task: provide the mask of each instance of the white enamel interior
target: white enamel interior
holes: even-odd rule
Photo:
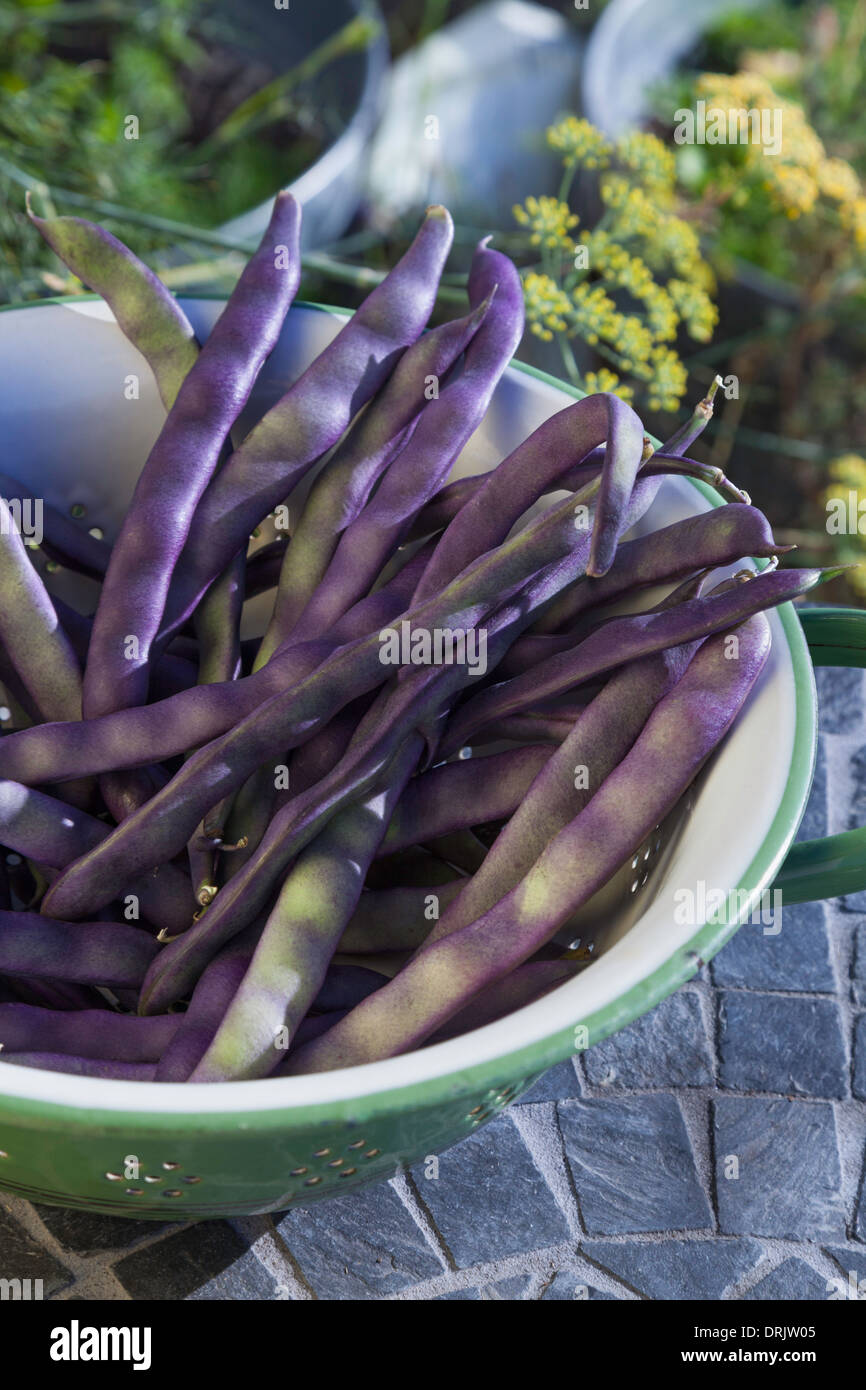
[[[129,1084],[7,1066],[0,1069],[1,1093],[86,1108],[198,1114],[259,1111],[344,1101],[457,1072],[535,1042],[593,1015],[659,969],[703,924],[675,925],[673,892],[702,882],[724,890],[737,886],[769,830],[784,791],[793,749],[795,705],[793,663],[780,621],[773,615],[773,647],[769,662],[745,710],[708,773],[667,870],[641,917],[625,936],[574,979],[539,1002],[467,1036],[411,1054],[360,1067],[305,1077],[207,1085]],[[111,539],[164,414],[146,364],[121,335],[104,305],[85,302],[73,305],[51,305],[0,314],[0,435],[6,446],[2,468],[59,505],[86,504],[88,525],[100,524]],[[473,473],[492,466],[571,398],[555,387],[517,369],[507,371],[484,422],[464,452],[456,473]],[[291,311],[279,345],[266,366],[243,422],[257,417],[327,343],[339,327],[340,317],[300,305]],[[666,480],[639,531],[652,530],[709,506],[696,489],[684,480]],[[184,306],[202,339],[221,307],[208,300],[184,300]],[[125,400],[124,382],[131,373],[140,377],[139,400]]]

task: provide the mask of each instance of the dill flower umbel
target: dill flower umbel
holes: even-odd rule
[[[528,246],[541,249],[542,259],[523,273],[526,310],[531,332],[544,341],[559,341],[565,368],[575,383],[589,390],[610,390],[629,400],[635,389],[624,377],[635,378],[652,409],[676,410],[686,389],[687,373],[673,345],[681,327],[700,343],[710,339],[717,317],[711,296],[715,286],[712,270],[703,258],[696,229],[678,213],[675,156],[656,136],[640,131],[630,131],[613,142],[584,119],[567,114],[546,131],[547,144],[562,157],[563,175],[558,197],[529,197],[514,209],[515,220],[527,233]],[[569,191],[578,170],[598,172],[603,214],[597,226],[584,228],[579,249],[571,237],[578,220],[568,206]],[[581,375],[571,344],[577,339],[588,345],[608,364]]]
[[[572,213],[566,203],[550,196],[529,196],[522,205],[514,205],[513,213],[519,224],[530,229],[530,243],[535,246],[542,246],[546,248],[572,250],[573,243],[569,233],[579,222],[577,215]]]

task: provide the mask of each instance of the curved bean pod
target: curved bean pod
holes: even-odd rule
[[[550,841],[586,806],[633,746],[658,702],[674,687],[697,649],[693,643],[669,648],[628,664],[616,672],[577,719],[567,737],[538,773],[517,810],[497,838],[480,868],[428,934],[426,945],[470,924],[523,879]]]
[[[786,552],[791,548],[776,546],[769,521],[756,507],[731,503],[669,525],[647,535],[621,544],[611,567],[603,578],[582,580],[557,598],[535,626],[534,632],[550,633],[572,622],[589,607],[612,601],[627,592],[680,578],[695,570],[731,564],[744,557],[766,558]]]
[[[492,471],[444,532],[414,595],[417,602],[444,586],[481,553],[500,543],[533,503],[601,443],[607,442],[600,474],[600,488],[589,552],[588,574],[603,557],[609,565],[622,524],[622,515],[643,457],[644,427],[635,412],[619,398],[606,392],[584,398],[561,410],[544,423]]]
[[[228,733],[199,750],[161,791],[113,831],[106,842],[71,866],[54,885],[42,905],[45,912],[77,916],[112,899],[116,882],[174,857],[212,806],[234,790],[266,758],[307,738],[354,697],[381,684],[386,668],[382,664],[379,632],[335,650],[311,676],[268,700]],[[446,590],[412,612],[411,619],[419,627],[473,628],[491,609],[517,593],[512,619],[526,625],[542,603],[572,578],[582,562],[583,548],[573,524],[573,498],[568,498],[499,549],[480,558]],[[242,881],[255,856],[220,896],[219,903]],[[455,667],[434,670],[434,677],[454,678]],[[413,673],[427,683],[431,667]],[[277,662],[273,661],[251,680],[261,679]],[[209,923],[220,908],[214,906],[206,913]]]
[[[201,500],[187,538],[183,564],[178,570],[166,614],[166,628],[172,629],[193,611],[201,595],[266,515],[288,495],[294,485],[342,436],[354,416],[388,378],[402,350],[418,338],[432,312],[439,278],[453,239],[453,224],[445,208],[431,207],[410,249],[276,405],[268,411],[222,468]]]
[[[363,987],[378,987],[383,979],[360,967],[331,970],[331,988],[327,987],[327,970],[345,926],[358,903],[366,870],[381,840],[402,789],[424,747],[418,736],[408,740],[392,767],[387,783],[377,796],[334,817],[298,859],[282,887],[243,980],[210,1045],[190,1080],[208,1082],[231,1078],[269,1075],[280,1060],[278,1048],[286,1046],[315,1001],[322,1011],[353,1006],[361,970]]]
[[[464,886],[465,880],[459,878],[447,882],[418,887],[404,886],[364,891],[339,941],[339,952],[353,954],[374,954],[385,951],[416,949],[424,942],[436,922],[443,907],[447,908]]]
[[[51,1052],[123,1062],[157,1062],[177,1031],[183,1016],[179,1014],[143,1018],[115,1013],[110,1010],[90,1009],[77,1012],[62,1012],[21,1003],[0,1004],[0,1056],[7,1061],[14,1052]]]
[[[160,434],[140,474],[131,503],[112,553],[95,617],[84,680],[84,712],[90,718],[143,702],[147,694],[152,644],[160,626],[171,579],[198,504],[219,459],[226,437],[246,402],[260,368],[276,342],[299,279],[299,209],[291,193],[277,196],[271,221],[260,246],[246,266],[210,336],[184,380]],[[245,536],[219,566],[219,572],[230,563]],[[288,247],[286,269],[279,252]]]
[[[171,407],[182,383],[199,355],[192,327],[176,300],[159,278],[113,235],[84,219],[72,217],[40,218],[31,209],[28,195],[27,209],[30,219],[65,265],[85,284],[107,302],[124,334],[146,359],[154,374],[163,401],[167,409]]]
[[[482,420],[496,387],[522,336],[524,319],[521,280],[511,260],[481,243],[475,254],[469,278],[470,302],[477,313],[490,306],[466,353],[462,369],[425,408],[407,444],[390,465],[373,497],[341,536],[324,579],[310,599],[298,622],[299,635],[310,635],[327,627],[367,590],[396,546],[401,542],[415,515],[447,476],[457,456]],[[456,570],[435,586],[436,591],[457,575]],[[470,558],[474,559],[486,546],[479,547]]]
[[[155,1065],[147,1063],[113,1061],[48,1052],[20,1052],[1,1057],[0,1062],[7,1064],[78,1075],[99,1077],[103,1079],[133,1081],[151,1081],[155,1079]]]
[[[0,639],[17,676],[26,690],[43,720],[79,720],[81,716],[82,686],[80,668],[71,644],[60,626],[55,609],[42,581],[31,562],[6,501],[0,498]]]
[[[542,699],[549,698],[617,666],[670,645],[699,639],[764,609],[792,600],[839,573],[838,569],[793,569],[767,571],[725,593],[694,599],[664,612],[629,615],[608,621],[572,649],[552,656],[531,670],[485,689],[466,703],[453,720],[439,750],[439,756],[445,758],[470,741],[475,731],[493,720],[508,716]]]
[[[553,960],[549,961],[530,961],[520,966],[509,975],[481,989],[471,1002],[457,1013],[430,1039],[430,1043],[439,1043],[482,1027],[535,1002],[587,967],[584,963],[571,960]]]
[[[286,640],[326,572],[341,535],[361,512],[376,481],[406,443],[406,430],[434,405],[426,396],[432,377],[438,384],[475,337],[488,311],[488,299],[466,316],[428,331],[409,347],[397,363],[390,378],[314,482],[284,558],[273,615],[255,664],[260,665]]]
[[[1,780],[0,785],[0,843],[25,857],[55,869],[61,869],[103,842],[110,832],[110,827],[100,820],[55,798],[8,780]],[[142,915],[154,925],[173,934],[182,931],[189,925],[191,917],[189,880],[173,865],[165,862],[157,871],[130,882],[124,893],[138,897]]]
[[[149,964],[160,949],[155,939],[144,930],[124,924],[98,922],[76,923],[52,921],[39,914],[24,911],[0,912],[0,974],[134,989],[140,985]]]
[[[185,1013],[180,1016],[180,1026],[158,1061],[155,1080],[170,1082],[186,1082],[207,1049],[247,970],[263,923],[259,921],[243,931],[223,948],[206,967],[195,986],[190,1003]]]
[[[531,745],[479,758],[467,759],[438,766],[411,780],[403,793],[377,853],[378,857],[392,854],[410,846],[485,822],[506,818],[515,811],[537,774],[551,756],[551,748]]]
[[[724,635],[704,643],[673,690],[661,700],[629,753],[580,812],[547,846],[522,882],[473,923],[425,948],[387,985],[368,998],[335,1027],[295,1053],[287,1070],[292,1074],[328,1070],[405,1052],[441,1028],[484,987],[500,979],[548,942],[562,924],[603,885],[680,798],[723,737],[745,701],[763,667],[769,648],[769,624],[759,615],[739,630],[739,659],[727,660]]]

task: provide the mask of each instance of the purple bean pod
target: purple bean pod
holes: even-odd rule
[[[339,941],[339,952],[364,955],[388,951],[416,950],[430,933],[443,908],[447,908],[463,887],[465,880],[457,878],[449,882],[419,886],[403,886],[364,891]]]
[[[419,736],[407,740],[376,796],[335,816],[299,856],[282,887],[243,980],[206,1053],[191,1076],[192,1081],[210,1082],[234,1078],[268,1075],[281,1060],[280,1050],[287,1050],[294,1033],[315,1001],[322,1011],[352,1006],[352,989],[357,990],[357,972],[337,971],[342,988],[337,989],[333,971],[330,989],[325,989],[328,967],[346,925],[357,905],[367,868],[383,836],[396,803],[424,747]]]
[[[264,638],[256,664],[261,665],[287,640],[302,612],[324,578],[342,532],[353,523],[366,504],[374,484],[407,442],[407,431],[435,405],[427,395],[432,380],[439,384],[475,337],[487,314],[489,303],[487,299],[465,317],[430,330],[407,349],[377,398],[373,401],[314,482],[285,555],[272,619]]]
[[[0,498],[0,639],[13,669],[42,720],[79,720],[81,716],[82,686],[81,671],[71,644],[60,626],[52,601],[33,565],[16,526],[16,521],[6,502]]]
[[[683,795],[739,713],[766,661],[771,630],[760,614],[739,630],[739,659],[729,661],[724,634],[704,643],[673,690],[660,701],[631,750],[575,818],[550,841],[523,880],[473,923],[421,950],[391,982],[365,1000],[332,1029],[296,1052],[287,1070],[294,1075],[354,1065],[409,1051],[441,1028],[482,989],[499,980],[528,960],[612,875]]]
[[[0,495],[8,502],[17,502],[29,522],[36,522],[35,503],[41,507],[43,536],[39,546],[50,559],[76,572],[101,582],[107,568],[111,548],[108,543],[94,536],[83,526],[61,512],[44,499],[37,499],[27,486],[5,473],[0,473]]]
[[[66,217],[43,219],[32,213],[28,196],[27,210],[30,219],[65,265],[86,285],[105,299],[123,333],[148,361],[167,409],[171,407],[185,378],[197,359],[198,348],[192,327],[175,299],[158,277],[115,237],[100,227],[80,218]]]
[[[142,1018],[98,1009],[90,1009],[77,1012],[61,1012],[20,1003],[0,1004],[0,1057],[8,1061],[12,1053],[49,1052],[122,1062],[157,1062],[177,1031],[183,1016],[178,1014]]]
[[[133,989],[140,985],[148,966],[160,949],[156,940],[144,930],[129,925],[103,922],[71,923],[50,920],[36,912],[0,912],[0,974]]]
[[[669,646],[703,638],[757,612],[791,600],[839,573],[838,569],[791,569],[767,571],[729,592],[695,599],[662,613],[628,615],[603,624],[572,649],[554,655],[527,672],[488,688],[466,702],[453,720],[437,754],[443,759],[470,742],[475,731],[493,720],[508,716],[634,659]]]
[[[435,304],[438,281],[453,239],[453,224],[445,208],[432,206],[407,253],[282,398],[263,417],[223,467],[203,497],[194,518],[166,612],[166,629],[173,629],[193,611],[202,593],[271,510],[281,503],[307,471],[339,440],[355,415],[388,379],[402,351],[419,337]]]
[[[489,304],[484,320],[467,349],[462,370],[429,402],[404,449],[391,464],[373,497],[341,536],[324,579],[310,599],[298,622],[297,633],[308,636],[326,628],[368,589],[395,548],[401,543],[415,516],[448,475],[459,454],[484,417],[494,391],[523,334],[523,290],[514,263],[482,242],[475,254],[469,279],[470,302],[477,313]],[[455,576],[448,573],[445,583]]]
[[[170,582],[201,498],[219,460],[224,441],[247,400],[261,366],[275,344],[299,280],[299,208],[291,194],[278,194],[270,223],[259,248],[245,268],[209,338],[183,382],[163,428],[145,464],[120,533],[114,545],[95,618],[84,682],[84,711],[88,718],[144,703],[147,693],[152,645],[160,626]],[[245,536],[218,567],[218,573],[230,563]]]
[[[77,1075],[98,1077],[109,1080],[136,1081],[153,1081],[156,1069],[153,1064],[107,1060],[49,1052],[18,1052],[0,1056],[0,1064],[20,1066]]]
[[[534,779],[551,755],[551,748],[532,745],[479,758],[467,759],[438,766],[411,780],[402,795],[377,853],[379,857],[392,854],[417,843],[422,843],[484,822],[507,818],[516,810]]]

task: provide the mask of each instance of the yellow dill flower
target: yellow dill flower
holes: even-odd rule
[[[566,167],[571,167],[579,164],[588,169],[594,169],[607,167],[612,146],[602,132],[585,119],[567,115],[547,129],[546,136],[548,145],[559,153]]]
[[[772,164],[768,164],[762,185],[777,205],[789,218],[794,219],[813,211],[819,192],[818,184],[813,176],[805,170],[793,164]]]
[[[673,278],[668,283],[667,288],[679,314],[685,322],[691,337],[702,342],[709,341],[718,322],[718,312],[716,307],[703,289],[691,282]]]
[[[583,282],[573,291],[571,303],[571,319],[587,343],[594,344],[598,342],[600,337],[607,337],[614,321],[618,317],[615,304],[602,288]]]
[[[598,372],[589,372],[584,375],[584,384],[588,394],[603,392],[615,394],[624,401],[630,402],[633,398],[634,393],[632,388],[622,382],[616,373],[603,366]]]
[[[514,205],[513,214],[519,224],[531,229],[530,244],[551,249],[573,249],[573,241],[569,234],[570,230],[578,224],[579,218],[571,212],[567,204],[552,196],[544,195],[538,198],[529,196],[523,205]]]
[[[633,315],[616,313],[606,327],[601,336],[612,346],[619,356],[624,370],[635,370],[639,364],[646,362],[650,357],[653,347],[653,335],[640,317]]]
[[[650,292],[643,297],[646,309],[648,323],[656,343],[668,342],[675,340],[680,317],[675,302],[668,289],[653,282]]]
[[[524,295],[527,319],[532,333],[544,341],[551,341],[555,332],[565,332],[569,326],[568,319],[571,309],[571,302],[568,296],[549,275],[530,272],[524,282]]]
[[[818,171],[818,183],[821,194],[841,203],[851,202],[862,196],[862,187],[857,174],[847,161],[837,158],[830,158],[822,163]]]
[[[654,135],[640,131],[632,131],[618,138],[616,145],[616,157],[619,162],[638,176],[641,181],[657,195],[672,192],[675,180],[675,158],[672,151]]]
[[[648,382],[648,402],[650,409],[671,412],[677,409],[686,390],[687,380],[687,371],[675,351],[665,346],[658,346],[653,349],[648,362],[636,365],[633,369],[636,375]]]

